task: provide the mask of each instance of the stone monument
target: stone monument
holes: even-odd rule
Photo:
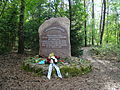
[[[39,55],[42,56],[47,56],[51,53],[53,53],[51,52],[55,53],[56,56],[65,57],[69,57],[71,56],[71,52],[70,37],[70,31],[69,26],[70,28],[70,22],[68,18],[64,17],[60,17],[56,18],[52,18],[48,20],[47,20],[40,26],[38,31],[39,33],[39,46],[40,44]]]

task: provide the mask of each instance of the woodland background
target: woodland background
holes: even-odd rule
[[[120,45],[119,47],[120,41],[120,1],[118,0],[0,0],[0,54],[5,54],[14,50],[15,52],[15,49],[18,53],[23,54],[26,50],[30,50],[38,53],[39,47],[38,27],[46,20],[50,19],[52,17],[67,17],[70,19],[71,45],[72,51],[72,55],[77,56],[81,53],[80,47],[93,46],[104,48],[104,50],[109,49],[113,52],[117,52],[118,55],[120,51]]]

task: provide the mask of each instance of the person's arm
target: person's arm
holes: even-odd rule
[[[53,60],[53,61],[56,65],[58,61],[57,58],[56,59],[54,55],[53,57],[52,55],[51,60]]]

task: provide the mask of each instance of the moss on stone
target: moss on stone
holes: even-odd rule
[[[92,70],[91,66],[86,67],[82,67],[82,66],[79,68],[78,68],[74,66],[69,66],[71,67],[65,66],[64,66],[60,69],[63,76],[63,77],[67,78],[65,77],[72,77],[77,76],[88,73],[89,72]]]

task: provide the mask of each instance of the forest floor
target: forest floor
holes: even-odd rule
[[[88,47],[82,48],[84,51],[82,58],[84,58],[89,60],[92,62],[93,68],[92,72],[88,73],[88,74],[76,77],[70,78],[66,78],[60,79],[56,77],[57,78],[53,78],[50,80],[47,79],[46,76],[42,77],[34,76],[31,72],[27,72],[23,70],[20,69],[23,60],[27,58],[27,57],[31,55],[19,55],[15,53],[13,53],[6,55],[0,55],[0,90],[120,90],[120,62],[118,62],[114,60],[101,60],[93,58],[92,57],[89,52],[90,48]]]

